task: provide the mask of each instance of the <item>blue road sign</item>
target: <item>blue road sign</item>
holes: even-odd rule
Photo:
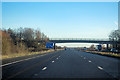
[[[46,48],[53,49],[53,43],[46,43]]]

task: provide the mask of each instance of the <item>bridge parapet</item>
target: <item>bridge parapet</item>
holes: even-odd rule
[[[107,38],[103,38],[99,39],[95,38],[49,38],[49,40],[81,40],[94,41],[111,41]]]

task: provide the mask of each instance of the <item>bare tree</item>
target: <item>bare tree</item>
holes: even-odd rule
[[[120,43],[119,45],[120,41],[120,30],[114,30],[114,32],[113,30],[109,36],[109,39],[114,42],[113,43],[112,45],[114,49],[115,47],[120,53]]]
[[[35,33],[36,39],[36,40],[40,40],[41,38],[41,32],[38,30],[37,29]]]
[[[21,40],[23,39],[24,35],[23,34],[24,30],[21,26],[17,31],[16,33],[18,38]]]
[[[113,30],[109,36],[110,40],[117,41],[119,41],[120,39],[120,30],[114,30],[114,32]]]
[[[9,28],[7,31],[7,32],[12,39],[14,43],[15,45],[17,41],[16,40],[17,36],[15,32],[11,29]]]
[[[34,33],[33,29],[29,28],[25,28],[23,34],[24,38],[23,36],[24,40],[30,41],[28,40],[34,40]]]

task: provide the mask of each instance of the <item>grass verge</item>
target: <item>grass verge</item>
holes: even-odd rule
[[[111,52],[107,52],[95,51],[84,51],[86,52],[96,54],[100,54],[101,55],[114,57],[120,58],[120,54],[113,53]]]
[[[0,57],[1,60],[1,58],[4,59],[13,58],[18,57],[31,55],[37,54],[41,54],[49,52],[53,52],[54,50],[55,49],[51,49],[46,51],[32,52],[24,53],[19,53],[6,55],[2,55],[2,57]],[[59,50],[63,50],[61,49],[57,49],[57,51]]]

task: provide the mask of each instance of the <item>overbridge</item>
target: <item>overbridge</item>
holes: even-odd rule
[[[108,44],[112,44],[114,42],[108,39],[103,38],[103,39],[89,38],[49,38],[49,41],[55,43],[70,43],[74,42],[81,43],[95,43]]]
[[[74,43],[72,42],[79,43],[95,43],[106,44],[107,46],[107,50],[109,46],[109,44],[113,44],[113,43],[117,44],[117,41],[113,41],[107,38],[106,39],[104,38],[100,39],[94,38],[49,38],[49,41],[54,43],[54,50],[55,48],[55,43]]]

